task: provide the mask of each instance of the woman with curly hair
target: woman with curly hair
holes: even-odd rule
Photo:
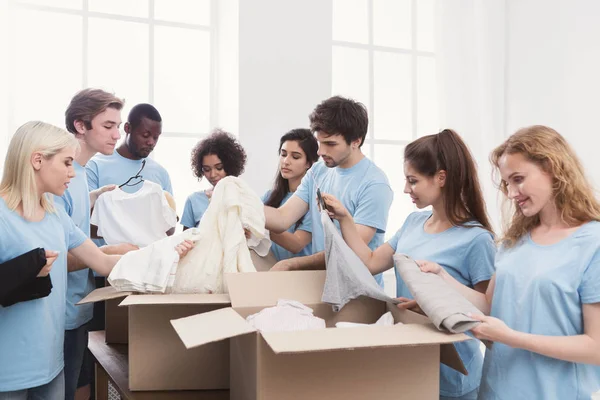
[[[191,165],[194,175],[200,180],[205,176],[213,187],[206,190],[193,193],[188,197],[185,204],[181,222],[184,230],[194,227],[197,227],[204,213],[208,207],[214,186],[223,178],[227,176],[240,176],[244,171],[246,160],[246,154],[243,148],[233,135],[217,128],[208,137],[198,142],[192,151],[191,156]]]
[[[600,204],[577,156],[565,139],[553,129],[543,126],[532,126],[519,130],[493,151],[491,160],[500,177],[500,190],[511,203],[501,244],[495,260],[496,272],[485,295],[463,286],[433,261],[420,264],[423,271],[436,273],[458,290],[488,316],[473,316],[482,323],[471,331],[478,338],[495,342],[485,357],[479,398],[488,400],[529,399],[589,399],[600,387]]]

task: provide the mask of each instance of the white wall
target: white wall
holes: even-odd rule
[[[600,158],[597,153],[600,142],[600,38],[600,2],[596,0],[511,0],[508,5],[508,46],[507,129],[510,134],[520,127],[535,124],[542,124],[551,126],[567,138],[583,161],[587,173],[597,187],[600,183]]]
[[[253,0],[239,2],[239,137],[248,154],[248,162],[244,178],[259,193],[266,191],[271,185],[277,169],[277,154],[279,138],[290,129],[309,126],[308,116],[317,103],[331,95],[331,35],[332,7],[331,0]]]
[[[9,132],[8,115],[8,73],[7,71],[8,63],[5,61],[0,63],[0,173],[3,169],[4,161],[10,138],[14,132]],[[4,1],[0,1],[0,52],[3,54],[7,54],[8,50],[8,44],[7,40],[8,36],[8,4]]]

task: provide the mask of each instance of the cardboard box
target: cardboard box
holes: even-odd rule
[[[192,351],[230,338],[231,400],[311,399],[439,399],[439,361],[467,374],[453,343],[471,339],[463,334],[449,334],[438,331],[426,317],[409,311],[402,311],[377,300],[362,298],[351,301],[338,313],[334,313],[331,306],[320,301],[325,279],[325,271],[303,271],[235,274],[226,276],[232,307],[170,321],[187,349]],[[290,299],[299,301],[313,308],[315,315],[326,320],[328,329],[294,332],[259,333],[244,318],[267,307],[274,306],[278,299]],[[392,326],[373,326],[354,328],[334,328],[338,321],[373,323],[388,310],[392,312],[396,321],[404,324]]]
[[[106,287],[95,290],[79,302],[78,304],[94,303],[104,301],[105,303],[105,340],[107,344],[128,344],[128,333],[129,307],[118,307],[124,298],[134,293],[132,292],[121,292],[117,291],[106,282]],[[276,264],[277,260],[271,250],[265,257],[259,256],[254,250],[250,249],[251,258],[257,271],[269,271],[272,266]]]
[[[118,307],[124,298],[132,294],[132,292],[119,292],[109,285],[105,287],[97,289],[93,291],[87,296],[77,303],[78,305],[90,303],[105,302],[105,341],[109,344],[128,344],[128,308]]]
[[[229,342],[223,341],[189,351],[183,345],[170,324],[170,320],[213,311],[230,306],[229,296],[225,294],[133,294],[117,291],[110,287],[95,290],[79,303],[112,300],[127,296],[116,310],[128,310],[129,378],[129,390],[194,390],[229,389]],[[114,314],[109,317],[107,308],[107,336],[110,328],[117,328],[109,333],[114,336],[123,334],[122,323],[118,324]],[[108,323],[109,318],[113,324]]]

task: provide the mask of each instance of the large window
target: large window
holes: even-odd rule
[[[8,0],[7,10],[9,39],[7,44],[9,65],[7,128],[8,134],[3,137],[2,154],[15,128],[29,120],[43,120],[64,128],[64,112],[73,94],[84,87],[98,87],[113,92],[126,101],[123,120],[135,103],[146,102],[155,105],[163,117],[163,134],[152,156],[168,170],[172,180],[179,211],[181,213],[185,199],[197,184],[191,173],[189,162],[190,149],[214,125],[216,116],[214,80],[216,0]]]
[[[333,0],[332,93],[354,98],[367,106],[370,118],[369,130],[363,150],[387,175],[395,194],[394,202],[390,212],[386,238],[391,237],[400,227],[406,217],[414,208],[408,196],[404,194],[403,154],[404,146],[419,136],[438,132],[438,117],[437,92],[434,50],[434,0]]]

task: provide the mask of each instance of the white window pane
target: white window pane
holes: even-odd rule
[[[368,44],[369,40],[368,19],[368,0],[333,0],[333,10],[332,33],[333,40],[344,41],[358,43]]]
[[[436,133],[439,131],[439,117],[438,96],[435,58],[431,57],[418,57],[417,62],[417,132],[418,136]]]
[[[187,197],[193,192],[209,186],[204,178],[199,184],[197,179],[193,174],[190,161],[191,151],[195,145],[200,140],[200,136],[196,137],[175,137],[161,136],[152,156],[159,163],[168,171],[172,183],[177,209],[177,214],[181,217]]]
[[[371,153],[371,145],[367,142],[365,141],[361,148],[363,154],[368,158],[372,160]]]
[[[156,106],[160,111],[164,119],[163,128],[166,132],[205,133],[209,130],[210,118],[210,36],[208,32],[179,28],[155,26],[155,49],[154,60],[155,64],[154,97]]]
[[[82,9],[82,0],[53,0],[50,2],[47,0],[18,0],[18,3],[39,5],[57,7],[61,8],[76,9]]]
[[[122,118],[124,122],[130,109],[137,104],[149,101],[149,46],[148,42],[149,29],[147,24],[136,23],[96,18],[89,18],[88,51],[88,86],[101,88],[125,99],[125,108],[122,114]],[[116,47],[114,43],[120,43]]]
[[[375,164],[383,170],[386,174],[394,193],[394,200],[391,207],[385,236],[386,240],[392,237],[401,227],[408,215],[417,209],[412,203],[409,196],[403,193],[405,180],[403,160],[404,146],[398,145],[375,145]]]
[[[411,34],[412,28],[411,24],[412,0],[373,0],[374,42],[375,45],[408,49],[412,49],[411,40]]]
[[[211,22],[210,13],[210,0],[155,0],[154,18],[160,20],[203,25],[209,26]]]
[[[412,99],[411,56],[407,55],[381,52],[374,52],[374,113],[373,120],[376,139],[412,140]]]
[[[435,0],[417,0],[417,49],[421,51],[426,51],[433,52],[435,49]]]
[[[88,6],[90,11],[129,16],[147,18],[149,15],[149,7],[148,0],[88,0]]]
[[[30,120],[40,120],[64,127],[64,113],[72,96],[82,87],[82,17],[58,13],[23,9],[15,11],[10,21],[10,34],[9,41],[12,55],[8,59],[13,61],[9,67],[11,94],[13,108],[11,134],[15,131],[17,127]]]
[[[333,46],[332,63],[332,94],[352,98],[363,103],[368,107],[369,103],[369,56],[367,50],[356,49],[338,46]]]

